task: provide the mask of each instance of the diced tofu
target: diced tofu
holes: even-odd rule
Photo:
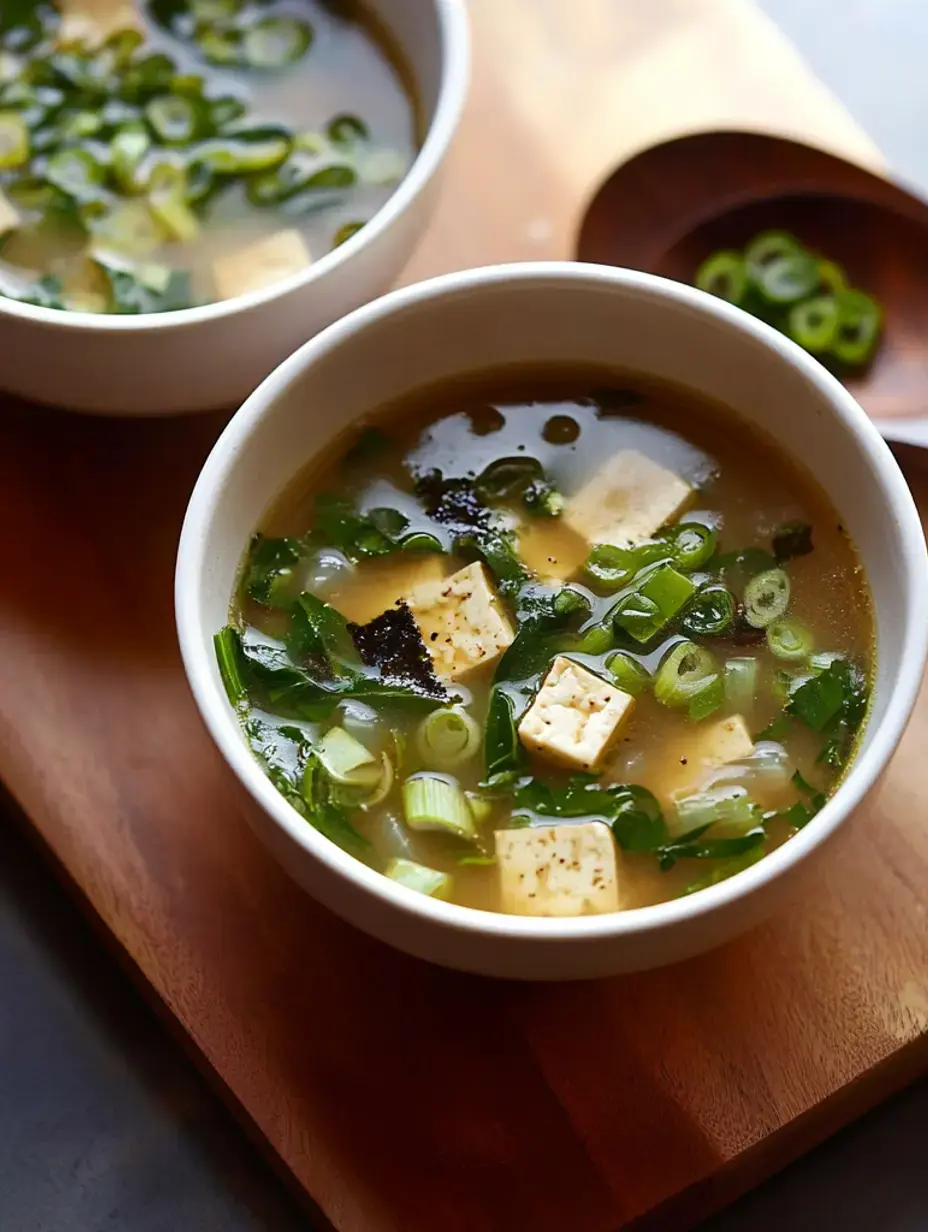
[[[0,236],[19,227],[21,220],[21,216],[13,205],[4,194],[0,191]]]
[[[311,256],[301,234],[296,229],[289,229],[274,234],[214,261],[212,269],[217,296],[222,300],[231,299],[267,287],[303,270],[311,264]]]
[[[711,782],[713,771],[724,765],[743,760],[754,753],[754,744],[744,718],[738,714],[728,717],[691,726],[684,737],[675,742],[667,751],[668,761],[666,775],[662,776],[662,792],[668,799],[702,790]]]
[[[96,46],[115,33],[127,29],[134,29],[144,34],[144,29],[140,14],[132,0],[58,0],[58,7],[61,13],[61,19],[58,30],[58,43],[82,42]]]
[[[602,821],[579,824],[497,831],[495,837],[502,911],[515,914],[567,917],[618,911],[619,899],[616,846],[610,829]]]
[[[514,640],[514,632],[482,564],[474,563],[441,581],[428,582],[415,587],[405,599],[415,619],[431,657],[437,676],[454,681],[473,669],[492,663]]]
[[[662,527],[676,518],[692,496],[693,487],[679,476],[635,450],[622,450],[610,459],[567,503],[563,515],[565,523],[592,544],[607,543],[625,547],[633,546],[651,536]]]
[[[568,658],[557,656],[533,702],[519,724],[519,738],[527,749],[569,768],[586,771],[597,767],[603,756],[630,718],[635,704],[634,698]]]

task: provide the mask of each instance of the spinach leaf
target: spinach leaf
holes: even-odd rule
[[[363,664],[345,619],[335,608],[308,592],[304,592],[297,598],[291,617],[291,628],[288,646],[291,654],[305,647],[309,648],[305,653],[324,655],[331,672],[336,677],[352,676],[360,674]]]
[[[320,546],[331,546],[337,548],[352,562],[385,556],[399,550],[441,552],[445,550],[437,537],[409,529],[409,519],[399,511],[391,508],[375,508],[361,515],[350,500],[330,494],[317,495],[311,541]]]
[[[740,855],[734,856],[722,861],[701,877],[688,884],[681,893],[681,897],[689,895],[717,884],[742,871],[757,862],[763,857],[764,853],[761,845],[756,845]]]
[[[740,550],[716,555],[710,565],[717,571],[732,575],[736,583],[741,583],[758,574],[777,567],[777,560],[769,551],[756,547],[750,547]]]
[[[642,852],[654,851],[667,841],[667,829],[659,803],[650,791],[638,785],[612,784],[604,788],[599,785],[596,775],[573,775],[562,785],[552,785],[538,779],[532,779],[517,788],[514,798],[516,815],[527,811],[542,816],[565,818],[591,817],[600,819],[611,825],[617,842],[626,850]]]
[[[240,710],[247,706],[248,695],[242,672],[241,644],[236,630],[229,625],[214,635],[214,648],[221,677],[229,700],[236,709]]]
[[[498,686],[494,686],[491,692],[484,737],[485,781],[488,786],[503,786],[500,777],[518,772],[524,763],[525,757],[518,736],[514,702],[511,697]]]
[[[796,771],[790,780],[800,793],[806,797],[805,801],[799,800],[782,811],[766,814],[764,819],[766,823],[774,819],[781,819],[797,830],[803,828],[821,809],[825,805],[826,798],[824,794],[813,787],[804,779],[800,772]]]
[[[500,594],[511,600],[517,594],[519,589],[530,577],[529,571],[521,560],[516,549],[515,537],[511,532],[491,527],[475,527],[455,537],[454,551],[465,556],[475,554],[482,558],[496,578]]]
[[[265,606],[283,606],[286,602],[286,590],[293,584],[294,567],[300,560],[304,550],[303,541],[294,537],[268,538],[259,533],[254,536],[250,546],[245,578],[245,589],[250,598]]]
[[[776,530],[772,541],[773,551],[778,564],[782,564],[794,558],[809,554],[813,551],[812,534],[812,528],[810,524],[794,521],[781,526]]]
[[[590,614],[589,600],[579,591],[569,587],[556,591],[537,583],[528,583],[519,590],[516,605],[516,622],[518,633],[500,660],[494,678],[496,682],[519,682],[531,680],[545,670],[560,649],[566,646],[565,632]]]
[[[756,826],[739,836],[716,838],[704,837],[714,823],[710,822],[699,826],[660,846],[656,852],[661,870],[668,871],[681,859],[725,859],[742,854],[762,845],[767,837],[763,825]]]
[[[868,694],[865,675],[847,659],[835,659],[824,669],[811,676],[799,677],[791,684],[786,710],[815,730],[824,733],[829,725],[843,723],[852,733],[858,729],[866,711]]]

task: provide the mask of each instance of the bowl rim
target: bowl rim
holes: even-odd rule
[[[181,653],[188,681],[204,722],[228,765],[265,813],[298,847],[381,904],[427,925],[500,940],[575,943],[657,933],[717,912],[779,879],[832,836],[875,784],[898,744],[917,698],[928,653],[928,622],[919,618],[928,604],[928,551],[914,500],[893,455],[872,421],[839,381],[786,336],[723,301],[688,286],[647,273],[608,266],[567,262],[537,262],[490,266],[447,274],[397,290],[348,314],[306,343],[268,376],[231,419],[208,456],[191,496],[180,537],[175,583],[175,609]],[[567,918],[529,917],[490,912],[433,899],[398,885],[329,842],[290,806],[273,786],[246,745],[238,721],[202,647],[211,644],[212,630],[205,630],[199,612],[199,591],[208,548],[204,531],[220,504],[227,477],[267,412],[317,360],[393,314],[426,302],[512,283],[585,284],[600,289],[605,285],[653,299],[667,300],[730,329],[751,335],[800,372],[830,406],[836,429],[849,433],[869,466],[897,537],[909,595],[903,618],[902,660],[908,666],[889,696],[884,717],[869,733],[870,745],[857,756],[834,794],[805,828],[759,862],[726,881],[685,898],[609,914]]]
[[[398,220],[431,181],[444,159],[459,124],[467,93],[470,65],[470,35],[465,0],[428,0],[437,20],[439,43],[439,87],[433,116],[410,169],[387,200],[359,232],[299,272],[267,287],[228,299],[171,312],[123,315],[52,309],[26,304],[0,295],[0,313],[47,328],[113,334],[180,330],[252,310],[304,287],[333,271],[372,244]]]

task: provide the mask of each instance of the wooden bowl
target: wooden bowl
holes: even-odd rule
[[[807,245],[843,265],[852,284],[880,299],[886,314],[884,339],[868,371],[845,382],[865,408],[892,437],[917,438],[919,425],[894,422],[928,415],[928,341],[924,335],[928,297],[928,204],[899,186],[822,151],[789,140],[746,132],[712,132],[680,138],[648,149],[617,169],[593,197],[581,224],[576,247],[578,260],[632,267],[689,283],[701,261],[717,249],[741,246],[757,232],[770,228],[791,230]]]

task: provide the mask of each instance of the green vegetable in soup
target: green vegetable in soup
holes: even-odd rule
[[[459,707],[435,710],[423,719],[417,730],[417,748],[424,764],[430,769],[450,770],[476,757],[480,750],[482,741],[482,732],[478,723],[463,709]]]
[[[620,602],[614,611],[613,620],[616,628],[628,634],[639,643],[649,642],[677,616],[694,595],[696,588],[688,578],[669,565],[661,565],[646,576],[633,592]]]
[[[698,288],[725,300],[737,306],[741,306],[745,299],[748,288],[748,275],[744,257],[739,253],[732,251],[721,251],[712,255],[703,262],[696,272],[694,283]]]
[[[385,876],[412,890],[435,898],[446,899],[451,897],[453,882],[450,875],[406,859],[393,858],[384,870]],[[466,858],[458,863],[473,862]]]
[[[414,830],[436,830],[464,839],[474,839],[476,835],[475,821],[468,801],[460,785],[452,780],[429,774],[420,774],[407,779],[403,786],[403,807],[407,824]]]
[[[755,576],[748,583],[744,592],[745,617],[748,623],[756,628],[764,629],[784,615],[789,605],[791,590],[788,576],[783,569],[770,569]]]

